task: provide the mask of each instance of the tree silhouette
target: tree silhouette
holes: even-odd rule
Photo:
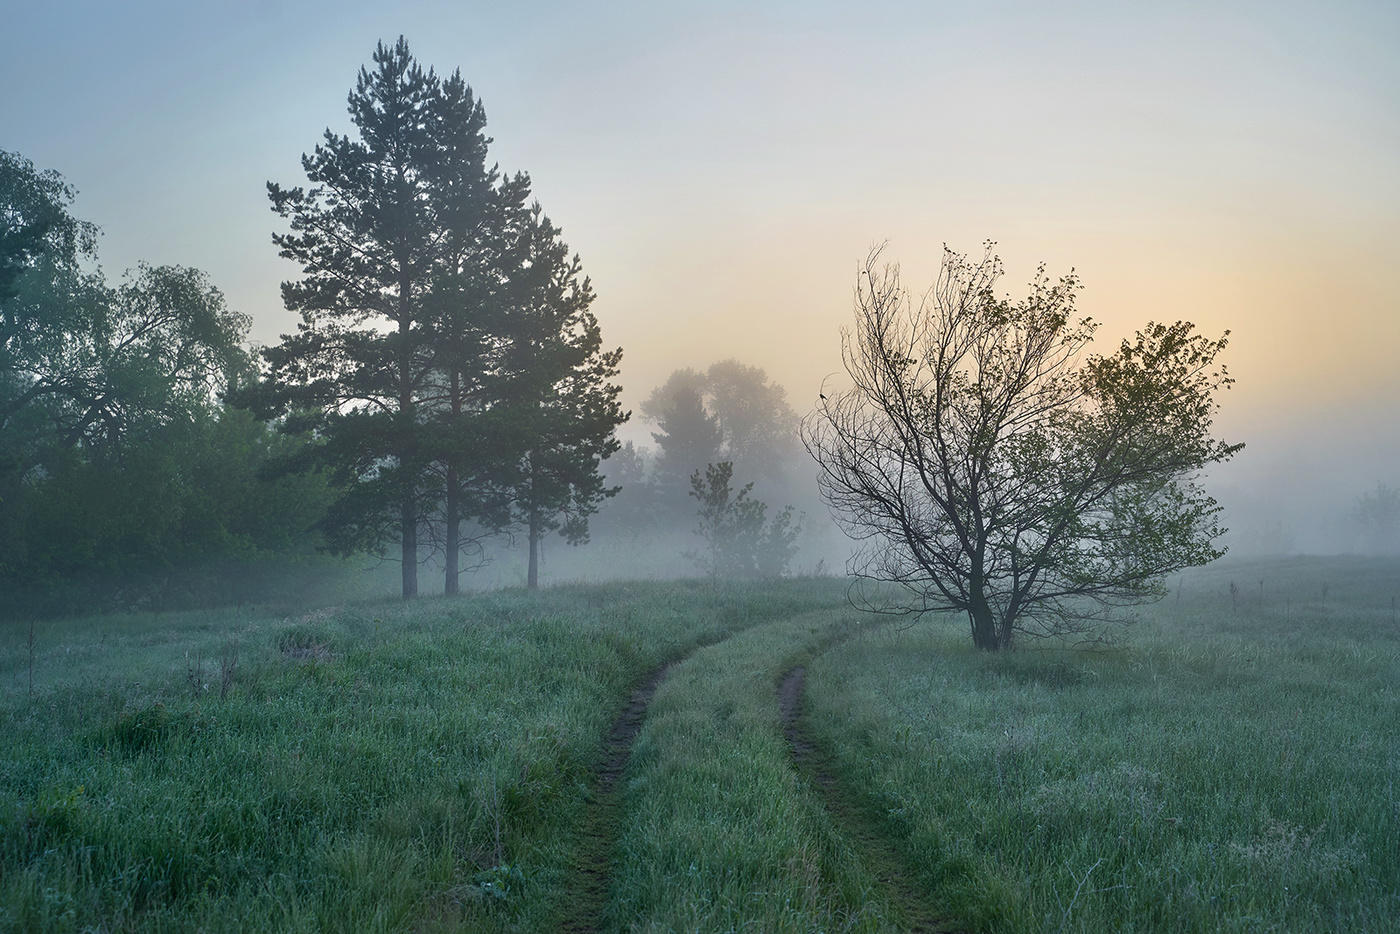
[[[290,430],[314,428],[320,441],[303,459],[331,467],[349,486],[326,520],[328,539],[342,553],[377,547],[397,529],[401,547],[403,597],[417,595],[418,525],[434,504],[432,432],[420,398],[437,370],[437,327],[445,311],[432,292],[450,282],[461,293],[460,271],[471,251],[472,232],[497,180],[495,169],[486,165],[485,113],[458,73],[443,81],[417,64],[402,37],[393,47],[377,45],[371,70],[362,68],[348,107],[359,138],[326,132],[324,142],[301,161],[312,188],[267,186],[275,212],[290,220],[291,232],[273,236],[282,256],[301,264],[302,279],[282,284],[285,305],[302,316],[297,332],[265,352],[268,381],[259,400],[262,411],[293,411]]]
[[[622,349],[603,350],[600,327],[590,308],[595,296],[576,255],[571,256],[561,234],[536,203],[523,215],[517,246],[506,265],[510,275],[505,287],[507,340],[503,366],[503,421],[509,425],[509,447],[517,452],[507,490],[515,521],[525,530],[528,550],[527,587],[538,587],[539,546],[545,535],[558,530],[571,545],[588,541],[590,518],[600,502],[618,491],[605,485],[600,463],[621,447],[614,430],[628,418],[617,402],[621,389],[615,382]]]
[[[680,490],[686,487],[692,473],[720,459],[722,435],[717,418],[706,411],[700,390],[693,386],[681,386],[670,394],[669,403],[659,414],[658,423],[661,430],[651,435],[661,449],[656,463],[656,474],[661,485],[669,489]]]
[[[854,387],[844,392],[829,390],[803,425],[803,441],[818,463],[820,491],[849,533],[864,544],[851,569],[859,577],[899,584],[914,599],[881,607],[897,614],[949,610],[967,613],[975,646],[992,650],[1010,646],[1014,635],[1085,634],[1120,607],[1161,597],[1163,575],[1217,558],[1217,504],[1191,481],[1202,467],[1225,460],[1241,448],[1210,437],[1215,392],[1231,382],[1213,362],[1227,342],[1193,335],[1190,323],[1150,324],[1111,356],[1078,361],[1096,325],[1071,315],[1079,280],[1072,274],[1053,284],[1039,271],[1027,298],[1016,303],[992,293],[1002,269],[989,244],[985,257],[977,263],[946,250],[938,280],[916,310],[900,286],[897,267],[877,268],[879,250],[872,252],[858,278],[855,331],[844,336],[844,360]]]
[[[659,423],[677,405],[691,406],[690,395],[699,394],[703,410],[712,417],[719,430],[720,442],[711,457],[697,460],[691,470],[720,456],[734,463],[736,471],[753,476],[779,477],[788,458],[796,446],[797,417],[788,404],[784,387],[770,381],[764,370],[731,358],[713,363],[704,373],[688,368],[674,371],[663,385],[656,387],[641,407],[642,416]],[[696,419],[691,424],[704,435]]]
[[[1375,490],[1361,494],[1348,517],[1355,529],[1361,533],[1364,548],[1370,553],[1381,554],[1393,554],[1400,548],[1400,491],[1383,483],[1378,483]]]
[[[698,503],[696,533],[706,540],[705,551],[686,553],[709,577],[779,577],[786,573],[790,561],[797,551],[795,542],[801,528],[794,520],[792,507],[788,505],[767,522],[767,504],[752,498],[752,481],[734,492],[731,488],[733,465],[729,462],[707,465],[703,474],[697,469],[690,478],[690,494]]]

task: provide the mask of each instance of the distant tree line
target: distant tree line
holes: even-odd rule
[[[677,370],[641,404],[641,415],[660,429],[651,433],[655,448],[626,444],[615,459],[614,476],[622,490],[601,518],[608,533],[638,544],[680,538],[682,555],[705,575],[717,577],[778,577],[788,572],[802,520],[789,505],[769,515],[768,504],[754,494],[756,482],[783,495],[794,493],[792,463],[806,459],[797,439],[797,417],[789,405],[783,387],[770,381],[764,370],[731,358],[715,363],[703,372],[688,368]]]

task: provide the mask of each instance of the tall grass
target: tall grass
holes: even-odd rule
[[[38,627],[33,699],[27,693],[27,654],[20,634],[11,634],[0,669],[0,930],[254,930],[551,929],[568,910],[558,902],[577,823],[608,726],[636,679],[671,656],[757,623],[839,600],[833,585],[722,586],[684,582],[607,586],[326,608],[291,618],[247,618],[234,613],[95,621]]]
[[[1031,931],[1397,930],[1400,919],[1400,632],[1390,618],[1389,592],[1400,582],[1400,563],[1299,560],[1217,566],[1187,579],[1182,593],[1150,609],[1120,649],[1089,654],[1047,647],[999,655],[973,653],[961,619],[845,645],[818,660],[808,673],[813,727],[837,760],[843,779],[922,873],[923,886],[972,929]]]

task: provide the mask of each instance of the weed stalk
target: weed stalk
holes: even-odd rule
[[[200,651],[196,649],[194,665],[187,667],[187,682],[192,692],[193,696],[197,699],[200,695],[203,681],[202,662],[202,655]]]
[[[221,653],[220,666],[220,701],[224,700],[232,688],[234,672],[238,663],[238,650],[237,645],[231,642],[226,642]]]

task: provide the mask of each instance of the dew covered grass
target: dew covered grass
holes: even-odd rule
[[[1042,644],[995,656],[973,651],[962,620],[926,621],[905,632],[875,624],[844,606],[844,582],[818,579],[716,586],[701,580],[618,584],[317,608],[289,616],[234,612],[80,620],[35,627],[32,697],[27,630],[0,632],[0,930],[558,931],[574,920],[568,899],[607,732],[636,684],[667,661],[683,658],[659,685],[606,819],[611,848],[600,931],[901,931],[886,872],[851,829],[870,830],[903,866],[901,891],[921,894],[953,931],[1277,931],[1400,930],[1400,627],[1392,614],[1400,561],[1296,559],[1217,565],[1187,576],[1112,648],[1089,652]],[[807,667],[804,725],[844,802],[792,764],[775,693],[782,674],[799,662]]]
[[[1090,653],[1046,646],[997,655],[973,652],[961,620],[946,620],[843,645],[815,661],[807,680],[814,729],[839,764],[844,786],[855,791],[920,874],[924,887],[972,930],[1057,931],[1400,930],[1400,631],[1391,615],[1391,594],[1400,588],[1400,563],[1393,560],[1296,560],[1214,566],[1176,582],[1182,593],[1146,610],[1118,648]]]
[[[814,931],[897,932],[878,881],[866,871],[808,783],[795,771],[779,719],[776,677],[834,638],[846,636],[863,624],[851,610],[840,607],[755,627],[720,644],[704,648],[677,666],[658,690],[648,720],[634,749],[616,863],[611,931],[688,932],[762,931],[783,934]]]
[[[7,631],[0,671],[0,930],[548,930],[568,911],[558,900],[575,830],[604,735],[635,681],[668,659],[748,626],[839,602],[839,584],[807,581],[764,585],[625,584],[322,608],[291,617],[262,618],[235,613],[94,620],[40,626],[36,629],[33,697],[29,692],[27,631]]]

